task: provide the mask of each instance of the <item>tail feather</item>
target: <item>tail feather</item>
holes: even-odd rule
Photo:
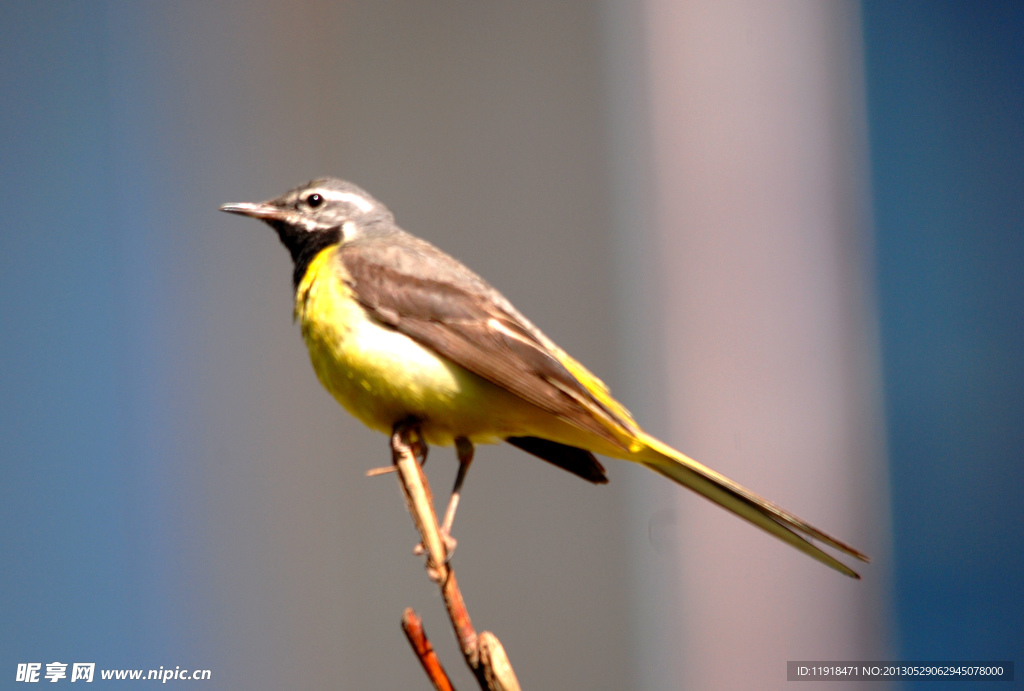
[[[642,440],[646,448],[637,455],[644,465],[702,495],[830,567],[850,577],[860,579],[858,574],[804,537],[810,537],[864,562],[871,561],[868,556],[818,529],[718,473],[651,437],[643,435]]]

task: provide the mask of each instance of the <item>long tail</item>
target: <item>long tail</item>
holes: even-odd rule
[[[637,454],[642,464],[700,494],[828,566],[850,577],[860,579],[860,575],[821,549],[804,537],[812,538],[864,562],[871,561],[868,556],[825,533],[752,492],[648,435],[641,433],[640,440],[646,447]]]

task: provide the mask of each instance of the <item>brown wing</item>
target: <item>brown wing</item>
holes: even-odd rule
[[[469,269],[431,245],[394,228],[382,233],[364,236],[343,244],[338,253],[358,300],[369,313],[383,323],[407,335],[455,363],[580,428],[596,434],[618,446],[626,448],[599,418],[628,429],[628,425],[603,406],[559,361],[543,343],[536,328],[519,315],[507,300]]]

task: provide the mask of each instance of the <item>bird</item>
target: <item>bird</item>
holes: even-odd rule
[[[483,278],[432,244],[401,229],[388,208],[356,184],[328,176],[311,181],[265,202],[223,204],[219,210],[258,219],[271,226],[293,259],[294,312],[319,382],[347,411],[371,429],[390,434],[412,421],[426,445],[454,446],[460,466],[442,529],[449,536],[464,479],[478,445],[506,442],[597,485],[609,481],[598,455],[639,463],[715,503],[846,576],[861,577],[822,546],[867,563],[871,558],[643,431],[628,410],[614,398],[606,385],[545,335]]]

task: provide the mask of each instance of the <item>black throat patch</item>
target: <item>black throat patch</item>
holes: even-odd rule
[[[290,225],[279,222],[269,223],[276,231],[281,241],[289,251],[294,262],[293,283],[293,289],[297,290],[299,285],[308,269],[309,265],[321,250],[340,242],[342,235],[340,226],[325,230],[313,232],[299,230]]]

